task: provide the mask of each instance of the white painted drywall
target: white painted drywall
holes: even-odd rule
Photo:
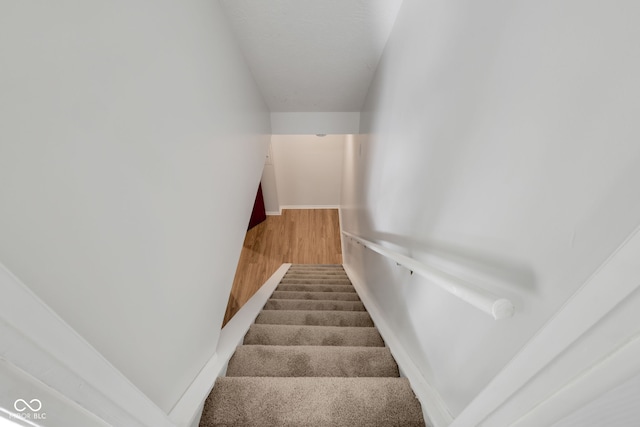
[[[287,135],[326,134],[355,134],[359,132],[360,112],[271,112],[271,120],[272,132],[275,134]]]
[[[277,215],[281,214],[277,190],[277,184],[275,174],[275,168],[272,162],[267,164],[265,164],[261,179],[265,209],[267,215]]]
[[[637,196],[640,179],[640,129],[635,118],[640,114],[640,61],[638,54],[640,5],[632,0],[539,2],[531,3],[405,0],[370,88],[361,118],[361,134],[346,143],[342,213],[343,229],[395,247],[404,247],[409,255],[453,269],[492,291],[509,297],[517,305],[514,318],[498,322],[409,272],[363,248],[345,243],[345,263],[368,283],[369,291],[387,317],[387,321],[430,383],[436,387],[454,416],[460,412],[640,223],[640,200]]]
[[[273,156],[273,150],[271,144],[269,144],[261,179],[262,188],[266,214],[269,215],[279,215],[281,214],[277,191],[277,186]]]
[[[221,0],[231,25],[237,35],[243,51],[269,106],[271,111],[282,112],[359,112],[361,108],[371,80],[402,0],[289,0],[267,1],[243,0]],[[325,131],[312,133],[341,133],[345,132]]]
[[[0,260],[148,396],[165,411],[169,411],[214,352],[263,164],[270,133],[269,114],[217,1],[174,2],[170,0],[102,3],[68,0],[52,3],[11,0],[4,2],[0,16],[0,224]]]
[[[321,137],[314,135],[272,135],[272,145],[278,198],[281,208],[328,207],[335,207],[339,205],[340,199],[345,135],[328,135]]]

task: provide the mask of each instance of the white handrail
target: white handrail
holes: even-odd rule
[[[490,292],[479,288],[459,278],[424,263],[375,243],[359,237],[343,230],[342,234],[369,249],[393,260],[400,265],[426,278],[443,289],[488,314],[497,320],[511,317],[514,312],[514,305],[507,299],[498,297]]]

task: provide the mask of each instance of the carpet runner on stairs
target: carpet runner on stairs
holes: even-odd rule
[[[200,427],[230,426],[425,426],[421,407],[406,379],[400,378],[397,365],[357,295],[341,265],[293,264],[268,301],[229,362],[226,376],[218,379],[204,406]]]

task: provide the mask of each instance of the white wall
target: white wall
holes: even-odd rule
[[[640,223],[640,200],[637,195],[640,178],[640,132],[636,118],[640,112],[640,58],[637,54],[639,4],[630,0],[598,1],[489,2],[405,0],[369,91],[361,121],[361,135],[346,142],[342,216],[344,229],[390,245],[406,247],[409,255],[460,271],[491,291],[510,297],[516,304],[516,317],[499,323],[422,279],[357,246],[345,244],[345,262],[363,279],[397,335],[430,383],[435,386],[454,415],[458,415],[533,335]]]
[[[173,2],[168,0],[102,3],[68,0],[52,3],[5,0],[0,15],[0,221],[0,260],[162,409],[168,412],[214,352],[224,312],[263,165],[270,132],[270,116],[216,1]]]
[[[268,215],[280,215],[280,209],[279,200],[277,192],[277,185],[275,175],[275,169],[273,164],[265,164],[261,180],[263,192],[263,197],[265,204],[265,210]]]
[[[261,179],[265,208],[267,215],[278,215],[281,213],[277,189],[277,185],[275,173],[275,168],[273,160],[273,150],[270,143],[267,153]]]
[[[340,204],[340,198],[345,135],[328,135],[321,137],[314,135],[272,135],[272,148],[278,197],[280,208],[289,208],[320,207],[324,206],[335,207]]]
[[[271,120],[272,132],[275,134],[290,135],[317,134],[349,134],[358,133],[359,129],[360,116],[360,112],[271,112]]]

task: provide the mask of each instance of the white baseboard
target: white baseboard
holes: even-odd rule
[[[0,358],[0,426],[7,427],[14,427],[21,426],[36,427],[41,426],[40,420],[48,426],[81,427],[114,427],[75,403],[71,400],[29,375],[23,372],[13,365]],[[5,418],[19,422],[6,424]]]
[[[166,413],[154,403],[116,368],[4,266],[0,264],[0,329],[1,337],[0,343],[0,357],[6,362],[75,403],[94,416],[110,425],[122,427],[175,427]]]
[[[340,209],[340,205],[285,205],[280,207],[279,211],[267,211],[266,214],[268,216],[277,216],[282,215],[282,210],[286,209],[289,210],[315,209]]]
[[[279,207],[281,211],[287,209],[285,210],[307,209],[339,209],[340,205],[284,205]]]
[[[594,365],[548,397],[537,405],[513,424],[514,427],[534,427],[548,425],[553,425],[604,394],[638,375],[640,368],[638,362],[640,358],[640,333],[619,348],[616,349]],[[592,425],[607,425],[607,417],[617,417],[618,425],[637,426],[640,421],[635,413],[635,419],[629,419],[627,414],[621,413],[614,406],[613,413],[603,411],[602,408],[590,417]],[[628,396],[619,396],[620,400],[628,399]],[[634,392],[634,400],[637,399],[638,392]],[[622,418],[628,417],[623,423]],[[587,425],[580,422],[580,426]]]
[[[211,391],[217,378],[224,375],[228,361],[242,341],[249,328],[289,268],[292,264],[283,264],[280,268],[268,279],[254,295],[233,317],[221,331],[215,354],[204,367],[169,414],[172,421],[179,427],[189,427],[197,424],[197,420],[201,414],[204,402]]]
[[[345,270],[382,337],[389,348],[400,369],[409,381],[416,396],[421,403],[425,419],[432,427],[447,427],[453,419],[443,400],[436,389],[427,381],[400,342],[392,329],[387,323],[382,311],[374,301],[363,282],[348,265],[342,264]]]

